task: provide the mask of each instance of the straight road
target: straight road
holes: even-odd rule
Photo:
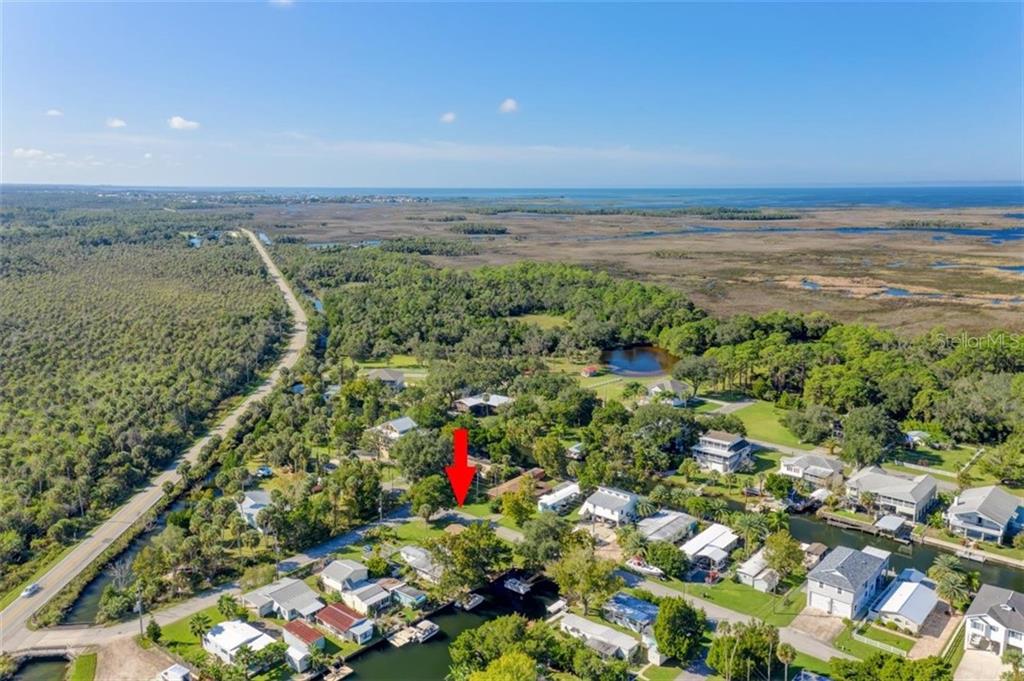
[[[119,537],[138,519],[155,506],[163,495],[162,487],[165,482],[176,483],[180,478],[176,470],[178,464],[184,460],[194,463],[203,447],[215,436],[224,436],[237,425],[239,418],[255,404],[270,394],[280,379],[283,370],[294,366],[307,342],[308,317],[287,282],[263,246],[251,231],[242,229],[244,233],[263,261],[271,280],[283,294],[293,319],[293,328],[287,347],[267,379],[228,413],[220,423],[191,446],[185,454],[151,480],[148,486],[138,492],[38,580],[41,591],[31,598],[19,598],[0,613],[0,652],[16,651],[32,643],[40,637],[26,627],[32,614],[96,559],[109,544]]]

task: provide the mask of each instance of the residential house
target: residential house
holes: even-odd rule
[[[572,482],[563,482],[557,486],[551,491],[541,496],[538,500],[537,505],[538,511],[547,511],[561,513],[567,510],[579,497],[581,492],[578,483]]]
[[[418,428],[417,423],[410,417],[405,416],[388,421],[370,429],[382,454],[386,457],[391,449],[402,437]]]
[[[203,648],[227,664],[234,664],[238,651],[245,646],[254,653],[274,643],[274,639],[265,633],[244,622],[236,620],[230,620],[213,625],[202,637],[201,643]]]
[[[806,590],[807,596],[807,606],[834,616],[858,620],[866,613],[871,602],[884,584],[890,553],[871,547],[860,551],[839,545],[826,555],[823,560],[808,573]]]
[[[965,649],[985,650],[1001,657],[1010,649],[1014,649],[1018,652],[1024,654],[1024,594],[1000,587],[983,584],[965,614],[965,634],[964,641]]]
[[[384,589],[375,583],[367,581],[355,585],[352,589],[341,592],[341,599],[343,603],[361,614],[366,615],[374,614],[387,607],[391,602],[391,595]]]
[[[471,396],[459,399],[454,402],[454,406],[455,410],[461,413],[467,413],[477,416],[486,416],[494,414],[497,409],[511,403],[514,399],[503,395],[483,393],[478,395]]]
[[[348,559],[342,560],[335,560],[330,563],[321,571],[319,578],[324,588],[339,593],[353,588],[358,584],[365,581],[370,577],[366,566],[356,561]]]
[[[843,464],[838,459],[814,454],[801,454],[801,455],[781,457],[780,463],[779,474],[803,481],[818,489],[829,488],[843,480]]]
[[[924,573],[912,568],[906,568],[888,586],[872,607],[872,614],[882,622],[891,623],[914,634],[918,633],[925,622],[939,602],[934,583]]]
[[[406,546],[401,548],[400,553],[401,558],[414,570],[419,578],[431,583],[439,583],[442,575],[442,568],[438,566],[428,552],[420,547],[414,546]]]
[[[997,486],[987,486],[965,490],[955,497],[945,515],[948,526],[951,532],[965,536],[969,538],[1001,543],[1010,535],[1020,529],[1022,518],[1021,499]]]
[[[931,475],[920,475],[913,478],[907,478],[892,474],[877,466],[867,466],[856,473],[846,481],[846,490],[848,498],[859,502],[865,493],[869,493],[873,499],[873,506],[881,512],[899,515],[915,522],[923,519],[937,492],[937,483]]]
[[[803,567],[808,570],[817,565],[828,551],[829,547],[822,543],[817,542],[811,543],[801,543],[800,548],[804,552]]]
[[[610,627],[589,620],[575,614],[570,613],[563,616],[559,621],[559,626],[562,631],[576,638],[584,641],[586,645],[606,658],[617,658],[625,660],[633,660],[639,647],[639,641],[633,637]]]
[[[739,537],[729,528],[718,523],[714,523],[691,539],[686,542],[680,549],[688,558],[694,564],[707,569],[720,570],[728,562],[729,554],[739,544]]]
[[[381,382],[388,387],[397,392],[405,389],[405,376],[403,372],[398,370],[386,368],[370,370],[367,375],[368,380]]]
[[[389,590],[394,601],[404,607],[420,608],[427,602],[427,594],[421,590],[406,584],[402,584]]]
[[[255,528],[261,532],[263,531],[256,520],[261,511],[272,504],[270,494],[262,490],[251,490],[244,492],[242,501],[238,505],[239,511],[249,526]]]
[[[669,510],[660,510],[636,523],[638,532],[649,542],[660,541],[674,543],[690,536],[698,525],[697,519],[687,514]]]
[[[765,550],[762,548],[755,553],[738,567],[736,574],[738,581],[762,592],[772,592],[777,588],[780,578],[777,571],[768,566]]]
[[[289,621],[296,619],[311,619],[325,604],[319,600],[317,593],[302,581],[291,578],[283,578],[273,583],[242,595],[242,602],[261,616],[267,616],[272,614]]]
[[[690,401],[692,390],[691,386],[677,380],[666,378],[651,384],[647,389],[646,397],[642,402],[667,404],[674,407],[685,407]]]
[[[748,465],[753,447],[743,436],[721,431],[709,431],[700,437],[698,444],[692,450],[695,458],[702,468],[725,474],[736,471]]]
[[[306,671],[310,667],[312,649],[323,650],[325,643],[325,638],[323,634],[302,620],[296,620],[287,623],[283,628],[283,640],[289,646],[286,652],[286,661],[295,671],[300,673]]]
[[[590,517],[599,518],[612,523],[620,524],[634,520],[636,513],[636,507],[639,497],[633,493],[606,487],[598,487],[596,491],[585,500],[580,511],[581,517]]]
[[[629,629],[638,633],[643,633],[653,626],[659,611],[658,606],[647,601],[619,592],[612,596],[603,606],[602,611],[605,619],[612,623]]]
[[[327,606],[317,613],[317,622],[345,640],[360,644],[364,644],[373,638],[374,625],[370,620],[341,603],[334,603]]]
[[[186,667],[179,663],[175,663],[161,672],[159,677],[160,681],[192,681],[191,671]]]

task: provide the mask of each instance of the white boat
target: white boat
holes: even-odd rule
[[[417,638],[418,642],[422,643],[428,640],[434,636],[440,631],[440,627],[436,624],[428,620],[422,620],[414,626],[417,634]]]
[[[567,603],[565,599],[559,599],[546,607],[547,614],[552,615],[559,613],[567,607]]]
[[[457,607],[465,611],[470,611],[479,605],[484,601],[484,598],[478,594],[474,593],[471,593],[463,599],[456,602]]]
[[[503,586],[507,589],[521,595],[525,595],[529,592],[531,588],[529,584],[516,578],[509,578],[504,581]]]
[[[655,576],[661,578],[665,576],[663,571],[661,569],[651,565],[639,558],[632,558],[626,561],[626,566],[632,570],[645,575]]]

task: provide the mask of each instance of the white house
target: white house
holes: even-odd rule
[[[497,409],[513,402],[513,398],[504,395],[484,393],[463,398],[456,400],[453,407],[459,412],[471,414],[475,416],[486,416],[495,413]]]
[[[363,582],[341,593],[341,599],[344,604],[362,615],[369,615],[377,612],[389,605],[391,601],[390,593],[374,582]]]
[[[262,531],[257,522],[257,518],[261,510],[271,505],[271,498],[269,494],[262,490],[251,490],[244,492],[242,500],[238,505],[239,511],[249,526]]]
[[[858,620],[866,613],[871,602],[884,583],[890,553],[871,547],[859,551],[840,545],[826,555],[807,575],[807,606],[834,616]]]
[[[374,435],[381,452],[386,455],[390,450],[402,437],[418,428],[418,424],[410,417],[405,416],[388,421],[372,428],[370,430]]]
[[[289,621],[296,619],[311,619],[325,604],[319,600],[316,592],[303,582],[292,578],[283,578],[273,583],[242,595],[242,602],[262,617],[273,613],[282,618]]]
[[[308,624],[300,620],[287,623],[283,628],[282,633],[284,642],[289,646],[286,652],[286,662],[297,672],[304,672],[309,668],[311,661],[311,649],[323,650],[325,643],[325,638],[323,634]]]
[[[970,538],[1000,543],[1013,531],[1019,530],[1021,499],[997,486],[988,486],[964,490],[955,498],[946,512],[945,517],[950,531]]]
[[[636,515],[636,507],[639,497],[633,493],[606,487],[598,487],[596,491],[585,500],[580,511],[581,517],[593,517],[617,524],[632,521]]]
[[[442,568],[438,566],[428,552],[420,547],[410,545],[400,548],[400,557],[414,570],[419,578],[431,583],[439,583],[442,576]]]
[[[762,592],[774,592],[780,580],[778,573],[768,565],[763,547],[738,567],[736,573],[738,581]]]
[[[730,472],[734,472],[748,464],[753,447],[742,435],[712,430],[700,436],[698,444],[693,447],[692,451],[698,463],[703,468],[725,474]]]
[[[913,478],[907,478],[889,473],[877,466],[867,466],[856,473],[847,480],[846,487],[847,496],[853,500],[860,500],[864,492],[872,494],[874,507],[882,512],[896,514],[913,521],[921,521],[937,494],[937,483],[931,475],[920,475]]]
[[[647,396],[644,402],[649,403],[659,403],[668,404],[674,407],[684,407],[689,403],[691,392],[690,386],[674,379],[666,378],[651,384],[647,389]]]
[[[781,457],[778,474],[806,482],[816,488],[829,488],[834,484],[843,480],[843,464],[837,459],[814,454],[800,454],[802,455]]]
[[[1004,655],[1008,649],[1013,648],[1024,654],[1024,594],[1015,591],[986,584],[982,586],[965,614],[965,634],[964,641],[965,649],[972,649],[989,651],[998,656]]]
[[[323,569],[319,576],[324,588],[339,593],[350,589],[360,582],[365,581],[370,577],[366,566],[356,561],[348,559],[334,560]]]
[[[580,496],[580,488],[577,482],[563,482],[557,486],[550,492],[539,497],[537,504],[538,511],[548,511],[560,513],[568,509]]]
[[[630,660],[634,658],[639,646],[639,640],[615,629],[589,620],[574,614],[570,613],[563,616],[559,621],[559,626],[562,631],[576,638],[584,641],[586,645],[600,654],[604,657]]]
[[[638,531],[648,542],[659,541],[674,543],[690,536],[697,526],[697,519],[687,514],[670,510],[659,510],[659,511],[639,521],[636,526]]]
[[[925,574],[913,568],[907,568],[902,571],[875,602],[871,613],[883,622],[891,622],[901,628],[917,634],[938,603],[934,582],[928,580]]]
[[[727,563],[730,552],[738,545],[739,537],[731,529],[724,525],[714,523],[682,545],[680,549],[692,562],[713,569],[719,569]]]
[[[261,650],[274,643],[274,639],[265,633],[244,622],[235,620],[218,623],[202,636],[202,647],[206,650],[220,659],[227,664],[234,664],[236,655],[243,646],[254,652]]]

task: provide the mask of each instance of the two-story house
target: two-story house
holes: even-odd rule
[[[795,456],[786,456],[781,458],[780,463],[779,474],[803,481],[818,489],[826,489],[843,480],[843,464],[837,459],[814,454],[803,454]]]
[[[712,430],[700,436],[699,442],[692,449],[695,458],[702,468],[725,474],[735,471],[747,465],[753,446],[741,435]]]
[[[1011,590],[990,585],[982,585],[975,598],[965,614],[965,634],[964,641],[965,649],[988,650],[998,656],[1003,656],[1010,647],[1024,654],[1024,594]]]
[[[365,581],[370,577],[366,566],[356,561],[349,559],[333,560],[321,572],[319,578],[324,588],[338,593],[354,588],[358,584]]]
[[[1020,527],[1021,513],[1021,501],[1019,497],[1009,493],[996,485],[964,490],[953,500],[945,515],[950,531],[970,538],[1000,543]]]
[[[907,478],[892,474],[877,466],[868,466],[863,468],[848,479],[846,485],[847,497],[858,502],[867,492],[872,499],[872,505],[881,512],[898,515],[915,522],[922,520],[935,498],[937,491],[937,482],[931,475],[920,475],[913,478]]]
[[[884,584],[890,553],[871,547],[860,550],[839,546],[826,555],[808,574],[806,591],[807,595],[807,606],[837,617],[859,619],[866,613],[872,600]]]
[[[581,508],[580,515],[585,518],[591,517],[600,519],[617,524],[632,521],[636,515],[636,507],[639,497],[633,493],[612,488],[604,487],[598,487],[596,491],[586,499]]]

